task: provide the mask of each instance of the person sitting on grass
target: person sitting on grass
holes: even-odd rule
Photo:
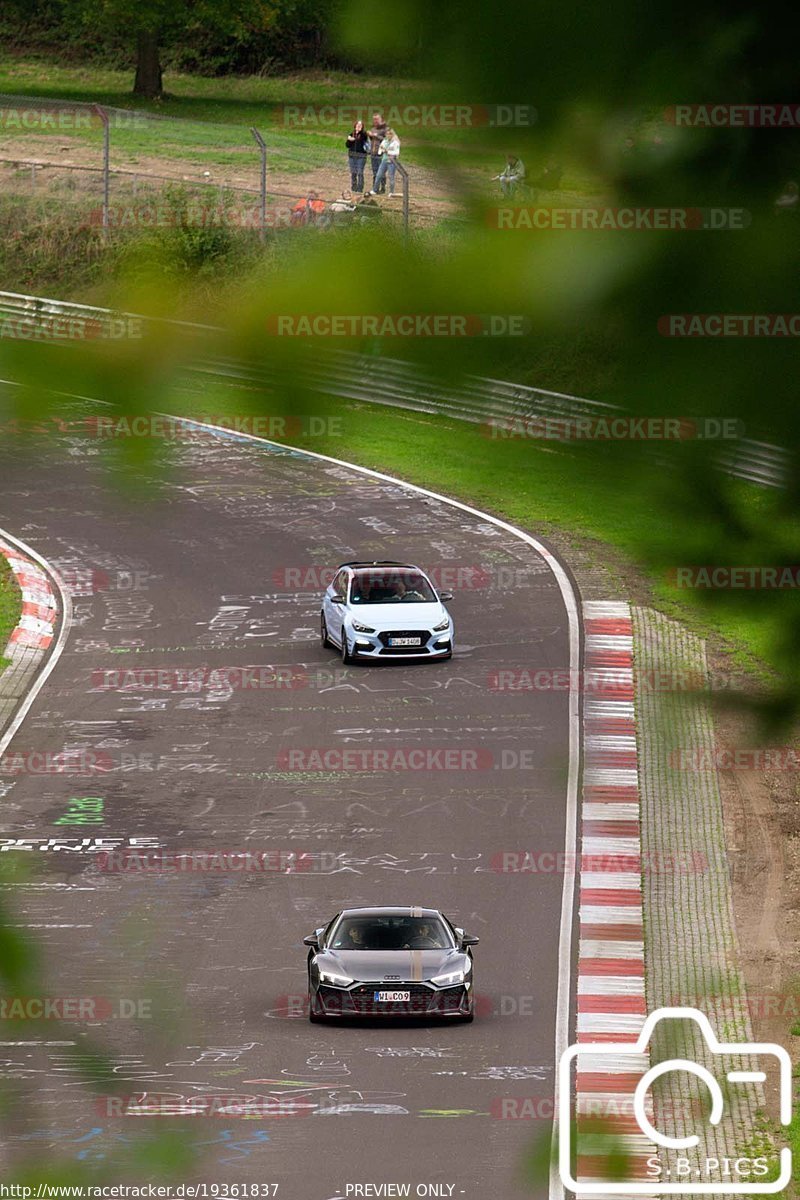
[[[325,208],[325,203],[319,197],[317,192],[312,190],[308,192],[306,197],[299,200],[292,210],[291,225],[305,225],[317,223]]]
[[[776,213],[800,211],[800,189],[796,181],[788,181],[782,192],[775,201],[774,207]]]
[[[504,195],[509,198],[513,196],[517,188],[525,182],[526,173],[524,165],[520,159],[513,154],[508,154],[506,165],[502,173],[492,179],[499,181]]]
[[[362,197],[356,204],[356,213],[355,220],[360,223],[372,224],[374,221],[382,219],[383,215],[380,204],[368,194]]]
[[[350,191],[344,191],[339,199],[334,201],[329,205],[328,212],[330,214],[332,223],[338,225],[349,223],[353,219],[357,206]]]

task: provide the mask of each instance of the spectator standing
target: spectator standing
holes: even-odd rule
[[[367,132],[371,161],[373,181],[372,188],[376,190],[376,177],[381,159],[380,146],[386,135],[387,127],[382,115],[376,112],[373,116],[372,126]],[[385,182],[381,188],[385,192]]]
[[[353,129],[346,139],[351,177],[351,188],[354,193],[361,193],[364,189],[364,170],[367,153],[370,142],[362,122],[359,120],[354,123]]]
[[[388,172],[389,184],[388,198],[393,198],[397,163],[400,152],[400,140],[394,130],[387,127],[385,136],[380,145],[380,152],[381,160],[375,178],[373,191],[369,194],[377,194],[385,189],[384,181]]]

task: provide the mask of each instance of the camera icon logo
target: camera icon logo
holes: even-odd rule
[[[701,1138],[697,1132],[671,1137],[653,1126],[651,1088],[658,1079],[672,1072],[688,1073],[700,1081],[708,1095],[706,1121],[717,1127],[725,1115],[726,1098],[735,1100],[740,1085],[761,1085],[768,1079],[760,1061],[767,1058],[777,1062],[780,1124],[789,1125],[792,1112],[792,1066],[788,1052],[776,1043],[719,1042],[706,1014],[689,1007],[664,1007],[653,1011],[646,1019],[636,1042],[583,1042],[570,1046],[562,1055],[558,1067],[559,1175],[565,1187],[583,1196],[701,1194],[753,1195],[778,1193],[788,1186],[792,1173],[792,1151],[786,1146],[779,1151],[779,1179],[764,1179],[770,1173],[768,1157],[703,1157]],[[711,1056],[730,1067],[726,1060],[758,1057],[758,1069],[724,1069],[716,1076],[707,1066],[687,1058],[670,1058],[649,1067],[649,1054],[654,1028],[663,1020],[695,1021]],[[581,1111],[581,1076],[594,1080],[589,1089],[604,1091],[608,1079],[627,1080],[622,1111],[613,1108],[615,1120],[591,1116],[593,1105],[589,1096],[589,1117]],[[572,1112],[572,1062],[577,1068],[578,1113]],[[663,1166],[657,1148],[673,1152],[669,1169]],[[695,1151],[693,1158],[675,1156],[675,1152]],[[616,1170],[626,1178],[602,1178]]]

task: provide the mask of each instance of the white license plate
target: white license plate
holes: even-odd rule
[[[373,995],[374,1002],[383,1003],[406,1002],[410,1002],[410,991],[404,991],[394,990],[392,991],[375,991]]]
[[[389,638],[389,644],[391,647],[414,646],[421,646],[421,638],[407,637],[402,637],[400,638]]]

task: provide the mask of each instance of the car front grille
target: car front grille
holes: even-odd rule
[[[430,630],[402,630],[381,632],[378,637],[382,647],[380,654],[385,655],[427,654],[427,643],[431,636]],[[395,647],[389,646],[389,640],[394,638],[419,638],[421,643],[419,646],[399,646]]]
[[[321,986],[319,990],[326,1012],[347,1016],[368,1015],[389,1016],[445,1015],[459,1013],[464,995],[463,986],[443,989],[435,989],[419,984],[376,982],[378,983],[360,985],[349,990],[342,990]],[[373,999],[374,991],[397,990],[410,992],[410,1000],[398,1002],[378,1002]]]

